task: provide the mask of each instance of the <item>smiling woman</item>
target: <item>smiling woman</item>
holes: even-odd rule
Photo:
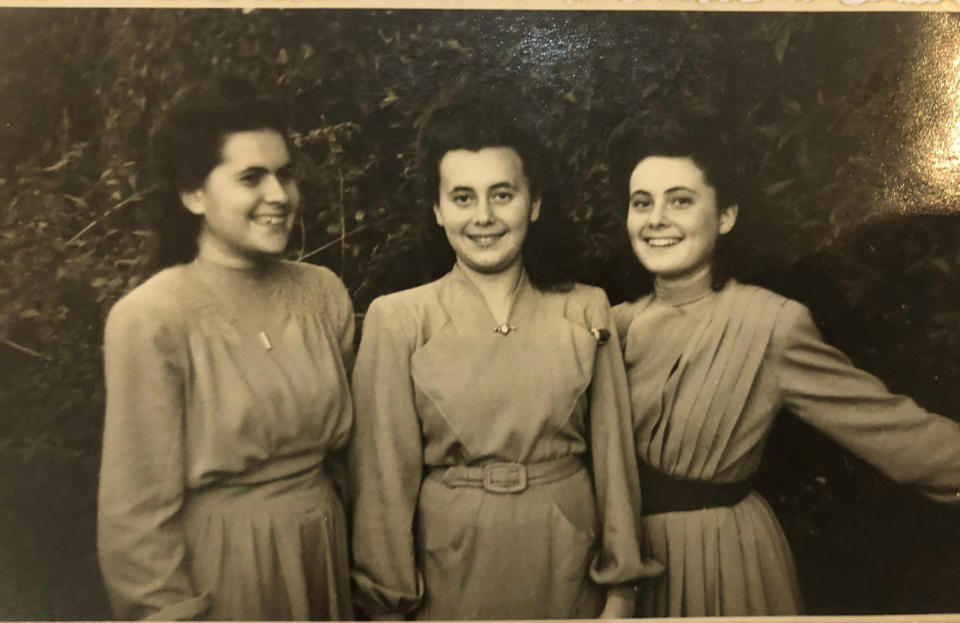
[[[293,177],[290,156],[284,137],[275,130],[262,129],[234,133],[226,136],[221,149],[221,162],[210,171],[203,185],[196,189],[183,191],[180,198],[187,210],[204,219],[198,242],[200,257],[240,268],[253,267],[262,255],[276,255],[285,250],[299,202],[299,191]]]
[[[668,568],[664,576],[639,584],[637,616],[791,615],[801,611],[801,600],[791,551],[772,509],[752,487],[770,430],[779,411],[784,408],[890,476],[941,502],[960,503],[960,424],[924,410],[908,397],[891,394],[878,379],[854,367],[844,354],[823,342],[807,308],[765,289],[730,280],[718,264],[717,251],[737,222],[737,194],[748,183],[738,156],[718,126],[670,119],[652,123],[625,122],[610,140],[611,178],[616,192],[629,197],[625,225],[636,257],[655,278],[655,293],[614,308],[629,381],[635,440],[644,503],[642,539],[645,551]]]
[[[183,90],[162,118],[153,137],[154,156],[165,192],[157,209],[164,258],[173,264],[118,301],[108,316],[104,346],[107,398],[99,503],[98,545],[102,570],[117,618],[312,619],[351,619],[346,525],[338,488],[327,470],[351,432],[352,406],[347,380],[353,349],[353,307],[342,283],[329,270],[281,260],[300,202],[282,119],[273,105],[256,98],[250,87],[225,79]]]
[[[485,147],[477,151],[453,150],[446,153],[439,162],[440,180],[439,198],[433,206],[437,224],[443,227],[447,238],[459,261],[471,271],[488,274],[517,269],[529,225],[539,218],[541,199],[531,199],[530,185],[523,170],[523,161],[511,147]]]
[[[640,557],[637,471],[631,441],[625,378],[606,297],[600,289],[564,281],[561,256],[534,253],[554,243],[544,225],[563,218],[560,206],[542,204],[545,154],[516,90],[490,90],[470,83],[438,99],[422,120],[419,149],[428,198],[456,259],[452,271],[435,282],[375,299],[367,314],[354,379],[357,421],[351,451],[355,490],[353,546],[358,603],[373,617],[413,614],[426,619],[564,618],[630,615],[634,604],[630,583],[661,570]]]

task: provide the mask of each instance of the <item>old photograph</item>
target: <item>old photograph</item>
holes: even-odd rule
[[[0,620],[165,620],[524,619],[960,613],[960,15],[937,11],[854,12],[463,9],[273,8],[0,8],[0,593]]]

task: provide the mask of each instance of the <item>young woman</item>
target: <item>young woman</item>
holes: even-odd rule
[[[374,617],[410,615],[428,619],[561,618],[629,615],[632,611],[632,581],[660,570],[640,558],[638,490],[622,361],[605,295],[600,289],[568,283],[562,270],[563,257],[550,251],[559,241],[555,224],[563,217],[557,208],[543,203],[545,152],[515,105],[516,93],[466,89],[438,100],[421,125],[420,152],[432,214],[457,258],[452,270],[436,282],[376,299],[367,313],[353,381],[357,413],[351,452],[355,496],[353,546],[358,603]]]
[[[912,485],[937,501],[960,502],[960,425],[925,411],[907,397],[890,394],[878,379],[854,367],[843,354],[823,342],[805,306],[769,291],[723,278],[717,247],[737,221],[735,155],[708,126],[658,124],[647,131],[627,123],[610,140],[611,174],[616,192],[628,195],[627,230],[636,257],[655,278],[654,293],[613,309],[625,351],[644,501],[643,551],[667,567],[663,577],[640,584],[638,616],[774,615],[798,613],[801,603],[791,552],[772,510],[750,485],[775,416],[783,407],[900,482]]]
[[[327,269],[280,260],[298,210],[299,195],[281,117],[273,106],[255,98],[245,86],[226,79],[183,91],[158,126],[153,141],[154,153],[167,193],[158,213],[164,256],[172,264],[120,300],[108,316],[105,339],[107,402],[99,502],[99,553],[104,577],[117,618],[192,619],[352,619],[346,525],[340,500],[325,467],[325,458],[347,442],[353,417],[347,375],[352,349],[353,321],[351,302],[340,280]]]

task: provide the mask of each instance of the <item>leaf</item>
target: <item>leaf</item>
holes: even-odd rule
[[[84,208],[88,208],[88,203],[82,198],[67,194],[63,194],[64,198],[68,200],[78,207]]]
[[[70,161],[69,155],[59,160],[57,163],[41,169],[41,171],[48,172],[53,172],[57,171],[67,165]]]
[[[763,190],[766,197],[771,197],[778,194],[793,184],[795,180],[791,178],[779,181],[766,186]]]
[[[387,94],[384,98],[380,103],[380,108],[383,108],[401,99],[393,90],[388,90]]]

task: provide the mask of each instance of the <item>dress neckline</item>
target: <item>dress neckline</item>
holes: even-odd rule
[[[456,280],[461,283],[479,299],[482,305],[483,314],[488,318],[493,331],[505,336],[518,328],[511,323],[517,319],[519,303],[528,287],[529,279],[525,269],[521,267],[521,273],[517,282],[514,286],[505,323],[498,324],[497,320],[479,287],[466,273],[459,263],[455,262],[453,267],[449,274]]]
[[[205,274],[218,281],[226,280],[232,282],[239,281],[245,283],[256,283],[273,277],[281,262],[274,258],[266,258],[249,267],[230,266],[218,263],[207,259],[203,259],[198,256],[191,263],[200,274]]]
[[[657,300],[669,306],[675,307],[689,304],[704,298],[713,293],[711,272],[707,271],[701,276],[690,282],[679,285],[663,282],[659,279],[655,281],[655,291]]]

